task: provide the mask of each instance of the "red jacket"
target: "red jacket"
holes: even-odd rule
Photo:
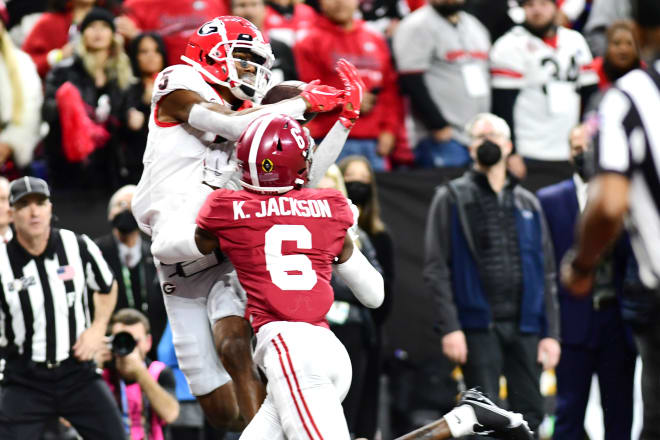
[[[155,31],[163,37],[168,53],[168,65],[181,63],[180,56],[184,53],[188,38],[205,22],[215,17],[229,14],[228,2],[224,0],[125,0],[123,4],[124,14],[134,21],[138,28],[144,31]]]
[[[343,89],[343,85],[335,69],[336,62],[341,58],[345,58],[357,67],[366,86],[367,91],[379,90],[376,104],[370,112],[361,116],[351,132],[350,138],[375,139],[383,131],[399,134],[401,110],[401,99],[398,91],[396,74],[392,64],[390,52],[384,37],[380,34],[366,27],[363,21],[355,21],[353,29],[346,31],[320,15],[315,26],[299,32],[299,37],[294,48],[294,53],[299,76],[302,81],[308,82],[315,79],[320,79],[322,83]],[[337,119],[339,110],[333,112],[320,114],[308,124],[313,137],[320,138],[326,134]]]
[[[60,48],[67,44],[69,37],[69,32],[72,22],[72,15],[69,11],[65,13],[45,13],[40,17],[23,43],[22,50],[31,56],[37,68],[39,74],[43,79],[51,68],[47,60],[47,55],[51,50]]]

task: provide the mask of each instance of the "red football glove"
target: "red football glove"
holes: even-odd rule
[[[344,101],[342,111],[339,120],[346,128],[350,129],[354,125],[360,114],[360,107],[365,89],[365,85],[360,76],[355,66],[345,59],[341,58],[337,63],[336,69],[344,85]]]
[[[306,85],[300,95],[308,103],[308,112],[327,112],[332,110],[343,102],[344,91],[325,85],[321,85],[319,80],[314,80]]]

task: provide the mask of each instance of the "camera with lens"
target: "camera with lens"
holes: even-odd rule
[[[126,356],[132,352],[136,348],[137,343],[133,336],[128,332],[123,331],[116,334],[112,336],[111,345],[111,349],[112,353],[120,357]]]

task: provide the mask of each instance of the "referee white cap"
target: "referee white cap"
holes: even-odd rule
[[[9,202],[12,206],[20,199],[28,195],[37,194],[42,195],[47,198],[50,198],[50,193],[47,182],[42,179],[30,176],[28,176],[12,181],[9,188],[10,192]]]

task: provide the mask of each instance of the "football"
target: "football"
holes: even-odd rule
[[[291,81],[284,81],[270,88],[260,103],[263,105],[276,103],[280,101],[298,96],[302,91],[306,83],[301,81],[289,80]],[[300,123],[305,124],[312,120],[316,115],[318,113],[311,112],[307,112],[303,114],[304,120]]]

